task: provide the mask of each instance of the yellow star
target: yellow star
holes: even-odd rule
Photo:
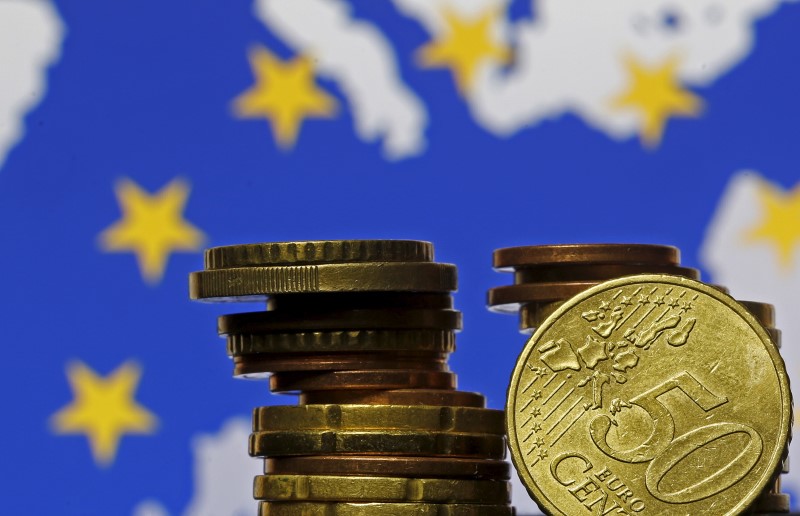
[[[640,137],[643,143],[649,147],[657,146],[661,140],[667,119],[674,116],[698,117],[703,107],[702,100],[679,84],[676,77],[677,59],[667,59],[661,67],[649,68],[629,57],[626,62],[631,81],[628,90],[613,101],[613,106],[622,109],[633,109],[639,112],[641,119]]]
[[[123,218],[103,231],[99,237],[101,249],[108,252],[132,252],[136,253],[142,276],[149,283],[153,284],[159,282],[163,276],[169,254],[175,251],[199,251],[204,243],[205,237],[201,231],[183,219],[182,214],[189,192],[189,186],[183,180],[175,179],[152,196],[129,179],[123,179],[114,187]]]
[[[786,270],[792,266],[794,259],[794,253],[800,240],[800,182],[791,191],[785,191],[765,181],[759,187],[758,197],[762,207],[762,218],[758,226],[751,229],[746,235],[749,240],[768,240],[775,246],[781,266]]]
[[[115,457],[122,434],[152,434],[157,424],[157,418],[133,399],[141,374],[140,368],[132,362],[125,363],[105,378],[99,376],[84,364],[78,362],[68,365],[67,374],[74,397],[73,402],[52,416],[51,423],[56,434],[86,434],[95,462],[101,466],[109,466]]]
[[[451,68],[459,91],[462,95],[469,92],[479,67],[488,60],[493,60],[504,65],[510,59],[511,53],[507,46],[497,42],[491,30],[500,14],[492,8],[476,19],[466,20],[449,11],[444,12],[444,17],[447,28],[438,38],[419,49],[417,56],[422,67],[429,68]]]
[[[279,145],[285,149],[292,147],[296,141],[303,119],[309,117],[332,118],[338,109],[336,99],[315,85],[313,64],[309,58],[301,56],[287,62],[282,61],[263,47],[256,47],[249,52],[250,64],[257,83],[251,88],[234,99],[233,107],[236,115],[242,118],[265,118],[270,121],[275,139]]]

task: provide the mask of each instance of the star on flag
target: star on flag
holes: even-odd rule
[[[763,181],[757,193],[762,210],[762,217],[758,224],[747,232],[746,236],[749,241],[765,241],[772,245],[775,249],[779,263],[784,270],[788,270],[793,264],[797,247],[800,242],[800,182],[791,190],[783,190],[769,182]]]

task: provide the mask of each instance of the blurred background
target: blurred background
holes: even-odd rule
[[[250,412],[255,405],[295,402],[269,395],[266,384],[232,379],[223,339],[216,337],[216,315],[249,309],[188,302],[187,274],[202,267],[202,248],[246,242],[354,238],[401,238],[434,241],[437,260],[459,265],[460,288],[455,300],[466,321],[450,366],[459,374],[459,389],[486,393],[491,407],[502,408],[511,369],[525,341],[514,318],[486,311],[486,289],[512,280],[490,269],[493,249],[515,245],[581,242],[663,243],[681,247],[684,265],[702,268],[705,280],[728,286],[736,298],[775,303],[793,384],[800,385],[800,31],[800,4],[776,0],[258,0],[245,2],[124,0],[113,1],[0,0],[0,226],[3,344],[1,370],[0,506],[4,514],[130,514],[138,516],[255,514],[250,484],[260,465],[245,454]],[[800,494],[800,458],[795,447],[785,490]],[[521,515],[538,512],[519,485],[514,496]]]

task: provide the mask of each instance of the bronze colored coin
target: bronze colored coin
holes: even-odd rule
[[[510,502],[510,484],[506,481],[462,479],[416,478],[369,476],[354,478],[350,476],[307,475],[258,475],[254,481],[254,498],[258,500],[275,501],[350,502],[408,502],[481,504],[506,504]]]
[[[441,371],[450,371],[447,362],[447,353],[431,353],[397,352],[395,353],[333,353],[323,354],[309,353],[244,355],[233,357],[235,376],[253,378],[265,378],[270,372],[297,371],[322,371],[345,370],[378,369],[407,369]]]
[[[215,301],[230,300],[257,300],[269,295],[329,292],[372,292],[395,291],[440,292],[454,291],[458,285],[455,265],[425,262],[411,263],[366,262],[272,267],[255,267],[215,269],[190,273],[190,299]]]
[[[455,349],[455,335],[453,331],[437,330],[354,330],[350,331],[246,334],[227,334],[227,351],[230,356],[238,356],[260,354],[314,353],[391,352],[414,351],[441,353],[452,353]]]
[[[447,293],[395,292],[328,292],[315,294],[282,294],[270,296],[267,301],[267,310],[290,311],[330,310],[333,306],[338,310],[361,309],[369,308],[376,309],[410,308],[425,309],[453,309],[453,297]]]
[[[775,309],[774,305],[766,303],[749,301],[739,301],[748,311],[756,317],[762,325],[769,328],[775,326]]]
[[[680,251],[673,246],[633,244],[569,244],[565,245],[524,246],[496,249],[493,254],[493,267],[499,270],[507,270],[512,268],[553,264],[568,264],[589,263],[593,264],[608,263],[635,263],[657,265],[678,265],[680,261]]]
[[[404,390],[388,390],[384,391],[370,390],[361,391],[355,390],[303,392],[299,395],[299,401],[301,405],[325,404],[405,405],[422,405],[485,408],[486,400],[484,396],[478,393],[462,391],[443,390],[406,389]]]
[[[300,431],[316,429],[343,430],[370,430],[375,429],[471,433],[505,435],[503,411],[483,408],[432,406],[374,405],[345,405],[332,404],[328,405],[268,406],[256,408],[253,415],[253,431]]]
[[[670,264],[641,264],[637,263],[631,264],[622,263],[590,264],[581,263],[576,264],[542,266],[519,268],[514,271],[514,284],[531,283],[542,283],[588,281],[600,281],[638,274],[671,274],[696,279],[700,279],[700,270],[693,268],[681,267]]]
[[[763,326],[737,301],[698,281],[668,275],[645,275],[607,281],[570,299],[542,324],[527,343],[514,369],[507,402],[506,420],[512,458],[523,482],[542,509],[552,514],[575,514],[623,510],[629,514],[737,514],[752,504],[776,474],[790,438],[792,404],[785,365]]]
[[[420,329],[455,330],[461,328],[461,312],[454,310],[428,309],[360,309],[354,310],[315,312],[260,311],[223,315],[218,318],[218,334],[250,334],[284,332],[302,332],[348,330],[397,330]]]
[[[270,390],[274,393],[298,393],[304,391],[344,390],[351,389],[367,390],[378,389],[455,389],[457,385],[456,375],[451,372],[389,369],[384,370],[331,371],[321,372],[282,372],[274,373],[270,378]]]
[[[598,281],[588,282],[534,283],[501,286],[489,289],[487,303],[490,310],[503,313],[518,313],[521,304],[532,302],[547,303],[567,299],[599,283]]]
[[[512,516],[516,513],[510,505],[461,504],[405,503],[319,503],[271,502],[261,501],[259,505],[259,516]]]
[[[204,254],[205,270],[216,269],[261,266],[296,265],[327,263],[386,262],[429,262],[433,260],[433,246],[430,242],[403,240],[335,240],[325,241],[278,242],[225,246],[207,249]]]
[[[264,472],[270,474],[303,474],[410,477],[415,478],[462,478],[508,480],[510,476],[510,464],[506,461],[497,460],[424,457],[387,457],[365,456],[308,456],[306,457],[268,458],[264,461]]]
[[[764,493],[756,499],[749,509],[748,514],[771,514],[790,513],[790,496],[785,493]]]
[[[262,431],[251,433],[249,443],[249,454],[254,457],[279,457],[305,455],[357,454],[390,456],[394,455],[417,456],[443,456],[490,459],[499,460],[505,457],[505,439],[502,435],[470,433],[386,430],[359,431],[315,429],[300,431]]]

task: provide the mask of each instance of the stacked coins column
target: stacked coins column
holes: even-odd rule
[[[500,272],[514,272],[514,284],[495,287],[488,292],[488,306],[495,312],[519,315],[520,332],[530,334],[570,298],[607,280],[641,274],[667,274],[696,280],[700,278],[699,270],[680,266],[680,251],[671,246],[636,244],[568,244],[559,245],[524,246],[498,249],[493,254],[493,267]],[[620,299],[620,306],[638,310],[643,313],[662,307],[691,311],[691,300],[677,296],[661,295],[640,290],[634,297]],[[789,513],[789,495],[781,491],[780,477],[776,475],[748,510],[752,514]],[[754,315],[763,326],[777,348],[781,348],[781,333],[775,326],[774,306],[765,303],[740,301],[741,305]],[[613,326],[618,325],[611,310],[601,310],[597,317],[601,325],[604,317]],[[777,473],[788,473],[788,443],[781,468]],[[727,293],[727,288],[712,285],[715,289]]]
[[[455,266],[433,262],[432,244],[414,241],[325,241],[241,245],[209,249],[205,255],[205,270],[190,275],[191,298],[215,301],[266,299],[266,310],[219,317],[219,333],[226,338],[236,377],[268,378],[271,392],[300,394],[299,406],[264,406],[255,410],[249,448],[251,456],[265,458],[265,474],[255,478],[254,491],[262,515],[350,516],[365,515],[418,515],[487,516],[512,514],[502,412],[486,409],[483,395],[456,390],[456,377],[446,362],[455,348],[455,331],[461,327],[461,314],[452,308],[451,292],[457,287]]]

